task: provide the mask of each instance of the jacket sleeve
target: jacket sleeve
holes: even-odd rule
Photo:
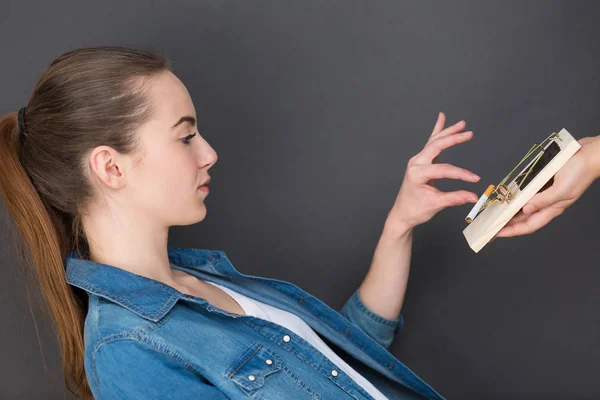
[[[182,359],[178,355],[166,348],[159,346],[157,350],[145,343],[134,339],[126,339],[111,342],[101,345],[97,350],[92,358],[92,368],[87,374],[89,384],[95,399],[100,400],[126,399],[130,400],[147,399],[167,399],[176,394],[177,399],[190,399],[224,400],[229,399],[221,391],[199,375]]]
[[[375,313],[366,306],[362,301],[359,295],[359,289],[357,289],[349,299],[345,303],[340,311],[341,314],[380,344],[385,348],[389,349],[397,333],[403,325],[404,319],[401,314],[396,320],[387,319]]]

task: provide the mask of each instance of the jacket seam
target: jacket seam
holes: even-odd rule
[[[185,358],[166,344],[158,341],[148,336],[147,333],[151,332],[165,324],[171,318],[163,318],[160,322],[153,324],[141,329],[137,329],[108,335],[99,340],[94,347],[92,354],[92,372],[100,395],[102,391],[97,373],[96,364],[96,356],[102,346],[119,341],[131,341],[149,348],[177,363],[187,370],[193,373],[197,373],[197,368]]]

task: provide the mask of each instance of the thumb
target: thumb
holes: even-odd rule
[[[545,190],[534,195],[530,201],[524,206],[522,210],[524,214],[528,215],[538,211],[552,204],[556,201],[556,194],[557,190],[555,186],[551,186],[551,187]]]
[[[581,138],[578,142],[580,143],[578,144],[584,145],[593,141],[597,138],[593,137],[583,137],[585,138]]]

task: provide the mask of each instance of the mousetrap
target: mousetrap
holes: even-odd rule
[[[552,179],[558,171],[582,146],[563,128],[560,132],[551,134],[541,142],[534,144],[517,165],[496,185],[490,185],[474,206],[465,219],[469,225],[462,231],[472,251],[479,252],[497,233],[534,195],[552,183]]]

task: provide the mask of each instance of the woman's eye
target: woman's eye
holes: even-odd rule
[[[197,134],[195,133],[193,134],[191,134],[181,139],[181,141],[185,144],[190,144],[190,142],[189,141]]]

